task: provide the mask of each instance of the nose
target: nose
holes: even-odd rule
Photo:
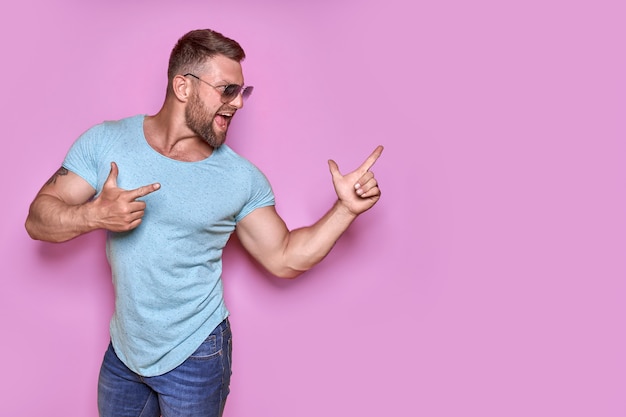
[[[235,98],[228,103],[229,105],[238,109],[240,109],[243,107],[244,103],[243,97],[242,95],[243,89]]]

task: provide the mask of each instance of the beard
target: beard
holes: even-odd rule
[[[185,120],[188,128],[202,139],[213,148],[216,149],[220,147],[225,141],[227,131],[221,132],[216,132],[213,125],[215,114],[210,114],[199,97],[198,92],[193,92],[191,96],[188,104],[185,109]]]

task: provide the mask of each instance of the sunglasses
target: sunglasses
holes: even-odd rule
[[[247,99],[251,94],[254,88],[253,86],[246,86],[235,84],[230,84],[219,86],[215,86],[203,80],[197,76],[191,73],[187,73],[183,76],[190,76],[212,87],[218,91],[221,95],[221,101],[224,103],[229,103],[235,99],[240,93],[243,100]]]

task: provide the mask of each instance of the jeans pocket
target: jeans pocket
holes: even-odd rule
[[[216,357],[222,354],[222,348],[221,337],[218,341],[218,336],[214,334],[210,334],[204,341],[196,351],[191,355],[189,359],[200,360],[204,360]]]

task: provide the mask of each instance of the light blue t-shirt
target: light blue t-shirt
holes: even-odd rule
[[[225,145],[215,150],[210,157],[198,162],[182,162],[165,157],[149,146],[143,132],[144,115],[140,115],[117,121],[107,122],[94,126],[78,138],[67,154],[63,166],[83,178],[99,193],[110,171],[110,163],[115,161],[119,168],[118,187],[128,190],[157,182],[161,184],[160,189],[142,198],[147,204],[142,223],[134,230],[122,233],[109,232],[107,236],[107,256],[111,267],[115,296],[115,309],[110,326],[112,344],[119,358],[133,371],[144,376],[160,375],[173,369],[189,357],[228,314],[223,298],[222,273],[222,251],[238,221],[257,208],[274,205],[274,196],[268,180],[255,166]]]

